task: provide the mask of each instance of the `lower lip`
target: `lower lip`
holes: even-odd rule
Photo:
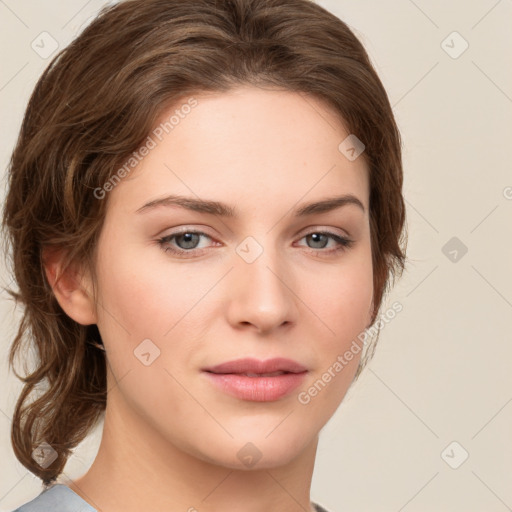
[[[307,371],[299,373],[288,373],[271,377],[250,377],[239,374],[217,374],[209,372],[204,372],[213,384],[228,394],[244,400],[262,402],[277,400],[291,393],[295,389],[302,384]]]

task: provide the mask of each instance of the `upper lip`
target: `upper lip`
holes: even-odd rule
[[[215,373],[231,373],[235,374],[240,373],[253,373],[257,374],[270,373],[280,371],[294,373],[300,373],[308,370],[306,368],[297,362],[286,358],[275,358],[262,361],[252,358],[244,358],[222,363],[212,367],[204,368],[203,371]]]

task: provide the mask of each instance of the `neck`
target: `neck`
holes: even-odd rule
[[[295,458],[282,465],[248,469],[231,468],[220,465],[214,461],[201,459],[201,453],[191,453],[190,447],[173,445],[133,412],[129,413],[121,400],[112,400],[109,394],[102,438],[97,456],[90,469],[84,476],[69,483],[69,487],[99,512],[139,512],[143,510],[156,510],[198,512],[224,512],[228,511],[249,512],[276,512],[284,510],[292,512],[314,512],[310,502],[310,489],[318,440],[318,436]]]

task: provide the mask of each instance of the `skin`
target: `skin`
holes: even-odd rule
[[[369,215],[368,169],[362,157],[350,162],[337,148],[348,134],[338,116],[319,100],[299,93],[246,86],[224,93],[195,95],[198,104],[104,200],[110,201],[97,249],[95,298],[92,279],[83,268],[67,274],[55,284],[60,258],[47,258],[46,270],[59,302],[68,315],[83,324],[97,324],[105,346],[108,365],[108,397],[102,441],[97,456],[88,473],[68,485],[100,512],[153,510],[214,512],[223,511],[310,511],[310,489],[319,433],[339,406],[352,381],[361,355],[357,355],[306,405],[299,403],[297,395],[318,380],[371,322],[373,289]],[[200,368],[247,356],[263,360],[280,356],[294,359],[309,369],[304,385],[284,398],[271,402],[252,402],[229,396],[211,385]],[[219,201],[237,208],[237,217],[227,218],[165,206],[138,213],[140,206],[171,193]],[[351,193],[363,203],[365,211],[352,203],[332,211],[297,219],[293,212],[301,204]],[[209,236],[191,240],[194,249],[178,236],[166,245],[189,252],[188,259],[164,251],[158,240],[182,227],[201,231]],[[250,235],[264,250],[254,262],[248,264],[235,250]],[[161,354],[147,367],[133,353],[144,339],[151,339]],[[249,469],[236,455],[248,441],[258,448],[262,458]],[[332,237],[317,241],[306,235],[326,230],[354,241],[352,246],[332,253],[339,245]],[[176,107],[161,116],[167,120]]]

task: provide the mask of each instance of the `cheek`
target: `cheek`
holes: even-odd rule
[[[297,395],[298,405],[314,417],[320,418],[325,423],[334,413],[343,399],[354,378],[363,350],[360,334],[364,332],[369,323],[373,293],[373,280],[371,254],[361,253],[331,272],[317,275],[315,279],[308,280],[309,285],[304,292],[308,297],[305,303],[317,305],[313,309],[316,317],[302,326],[308,333],[308,338],[314,341],[317,362],[314,374]]]
[[[138,265],[144,259],[128,251],[121,251],[109,260],[106,254],[102,262],[103,271],[98,274],[100,292],[98,316],[98,327],[109,354],[110,367],[117,379],[129,374],[131,379],[138,379],[144,390],[160,389],[175,393],[180,391],[165,369],[171,370],[178,380],[190,365],[195,339],[201,335],[206,326],[205,318],[208,301],[205,297],[218,279],[217,273],[210,271],[201,273],[194,269],[193,265],[186,269],[181,270],[178,265],[169,265],[161,258],[148,264]],[[147,362],[153,361],[148,367],[144,366],[144,357]],[[134,397],[139,393],[134,389]]]
[[[103,261],[103,272],[99,275],[101,295],[100,302],[103,306],[99,312],[99,321],[106,326],[113,324],[115,329],[120,329],[131,336],[155,337],[162,338],[207,290],[207,282],[202,287],[193,273],[182,272],[181,268],[168,266],[160,262],[148,261],[134,252],[129,254],[122,252],[118,257],[112,258],[105,257]]]
[[[215,290],[216,283],[224,272],[213,263],[197,262],[167,262],[167,255],[152,249],[149,258],[147,248],[143,250],[117,249],[115,243],[109,247],[105,246],[99,260],[101,264],[98,269],[99,289],[98,326],[105,341],[116,340],[116,344],[129,345],[132,351],[146,338],[153,340],[160,347],[172,338],[177,343],[176,336],[186,326],[189,336],[193,337],[205,327],[205,318],[212,317],[212,307],[218,320],[229,307],[230,286],[235,289],[236,283],[229,284],[230,276]],[[288,300],[295,301],[300,314],[297,318],[297,330],[305,332],[323,346],[323,354],[331,358],[333,350],[340,350],[367,327],[373,291],[373,278],[370,244],[361,242],[357,248],[348,251],[335,261],[319,261],[301,259],[291,263],[283,276],[290,287]],[[224,297],[219,297],[218,293],[225,293]]]
[[[184,334],[183,327],[190,328],[189,317],[185,315],[207,290],[191,292],[194,288],[185,274],[175,271],[171,277],[153,265],[135,265],[137,259],[133,253],[129,257],[124,253],[109,260],[106,256],[103,262],[103,272],[98,275],[101,294],[99,298],[98,327],[108,352],[110,370],[120,384],[124,397],[149,418],[152,412],[162,409],[162,397],[173,397],[173,410],[177,417],[187,402],[182,389],[166,370],[171,370],[176,379],[181,380],[181,369],[187,362],[190,355],[190,344]],[[175,366],[180,370],[175,373]]]
[[[341,260],[339,265],[334,265],[324,269],[320,272],[307,276],[303,288],[304,301],[318,318],[320,322],[321,332],[325,334],[322,338],[339,347],[347,342],[347,338],[356,336],[367,327],[370,317],[370,311],[373,295],[373,277],[371,255],[370,251],[360,251],[350,254],[345,260]]]
[[[160,253],[150,261],[134,251],[124,250],[119,252],[105,251],[98,274],[101,294],[99,298],[98,325],[137,337],[168,338],[179,322],[192,323],[199,309],[203,311],[209,301],[204,299],[206,295],[215,295],[214,286],[223,270],[215,271],[212,264],[168,263]],[[322,337],[336,339],[345,338],[348,333],[364,330],[368,322],[368,314],[373,294],[373,277],[370,245],[361,243],[357,250],[350,251],[340,257],[339,263],[315,261],[290,266],[284,277],[292,285],[289,300],[296,301],[299,309],[305,311],[298,320],[302,327],[317,325]],[[228,303],[221,300],[216,302],[228,308]]]

